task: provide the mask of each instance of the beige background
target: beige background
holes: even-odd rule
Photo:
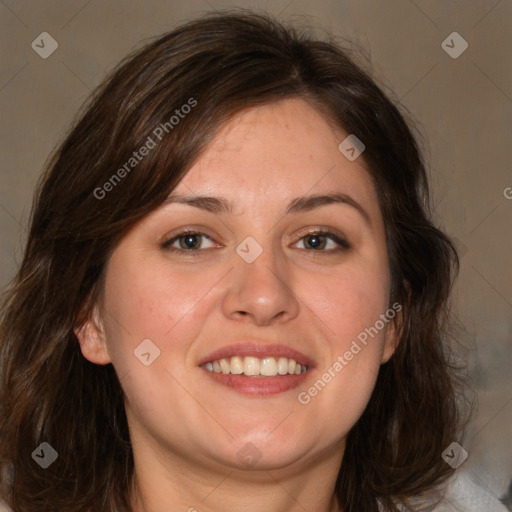
[[[51,150],[63,137],[81,103],[119,59],[144,40],[171,29],[178,22],[205,11],[235,5],[268,10],[282,18],[307,23],[353,41],[371,58],[374,72],[381,85],[410,112],[428,143],[424,145],[432,175],[438,223],[455,238],[462,255],[462,269],[455,293],[459,316],[467,331],[463,338],[471,376],[477,387],[480,407],[464,445],[470,456],[460,469],[496,496],[503,496],[512,478],[512,387],[510,366],[512,362],[512,187],[512,110],[512,0],[421,1],[403,0],[326,0],[314,2],[302,0],[218,2],[214,0],[165,1],[161,0],[144,1],[54,0],[42,2],[6,0],[0,3],[1,48],[0,91],[2,147],[2,167],[0,173],[0,286],[5,287],[20,262],[34,185]],[[30,46],[41,32],[49,32],[60,46],[48,59],[42,59]],[[467,50],[455,60],[440,45],[455,30],[470,44]]]

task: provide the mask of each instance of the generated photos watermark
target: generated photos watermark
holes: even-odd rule
[[[178,109],[175,109],[174,113],[169,120],[158,125],[147,138],[143,145],[137,150],[133,151],[132,155],[102,186],[94,189],[93,194],[96,199],[101,200],[119,184],[157,145],[162,140],[164,136],[170,133],[191,111],[197,104],[197,100],[192,97]]]
[[[368,344],[369,337],[373,339],[389,322],[395,318],[396,314],[402,310],[402,305],[396,302],[385,313],[380,315],[379,320],[377,320],[373,326],[366,328],[358,334],[357,339],[353,340],[348,350],[342,355],[338,355],[334,362],[307,391],[301,391],[298,395],[298,401],[304,405],[308,404],[319,392],[325,388],[327,384],[343,370],[355,356],[361,352],[364,347]]]

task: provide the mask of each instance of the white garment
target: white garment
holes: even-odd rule
[[[444,500],[432,512],[509,512],[509,509],[489,490],[472,478],[466,473],[458,473],[449,485]]]

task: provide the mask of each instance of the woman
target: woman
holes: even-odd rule
[[[428,182],[416,141],[401,114],[369,77],[336,45],[310,38],[267,17],[246,12],[210,15],[181,26],[128,57],[95,93],[83,115],[54,156],[37,191],[24,260],[5,300],[1,330],[1,498],[15,511],[157,511],[305,510],[327,512],[417,510],[437,504],[454,469],[442,455],[452,442],[461,442],[462,424],[457,403],[458,380],[444,341],[448,318],[446,306],[458,259],[450,240],[428,220]]]

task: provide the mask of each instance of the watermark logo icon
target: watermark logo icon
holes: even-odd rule
[[[43,442],[32,452],[32,456],[33,460],[39,464],[41,468],[46,469],[58,458],[58,454],[49,443]]]
[[[469,46],[466,40],[457,32],[453,32],[440,44],[443,49],[451,58],[456,59],[462,55],[466,50]]]
[[[251,468],[255,466],[262,457],[262,453],[252,442],[248,442],[237,452],[237,456],[246,466]]]
[[[253,237],[249,236],[244,239],[237,247],[236,250],[237,254],[243,258],[247,263],[252,263],[262,254],[263,250],[261,246]]]
[[[442,458],[453,468],[457,468],[466,460],[468,456],[468,452],[460,445],[456,442],[452,442],[444,451],[442,454]]]
[[[41,58],[46,59],[51,56],[58,47],[58,43],[50,34],[46,32],[42,32],[39,36],[37,36],[31,44],[32,49],[38,54]]]
[[[350,161],[354,161],[365,151],[365,145],[355,134],[351,134],[343,140],[338,147],[339,151]]]
[[[160,356],[161,352],[157,345],[156,345],[149,339],[144,339],[134,350],[134,354],[145,366],[149,366]]]

